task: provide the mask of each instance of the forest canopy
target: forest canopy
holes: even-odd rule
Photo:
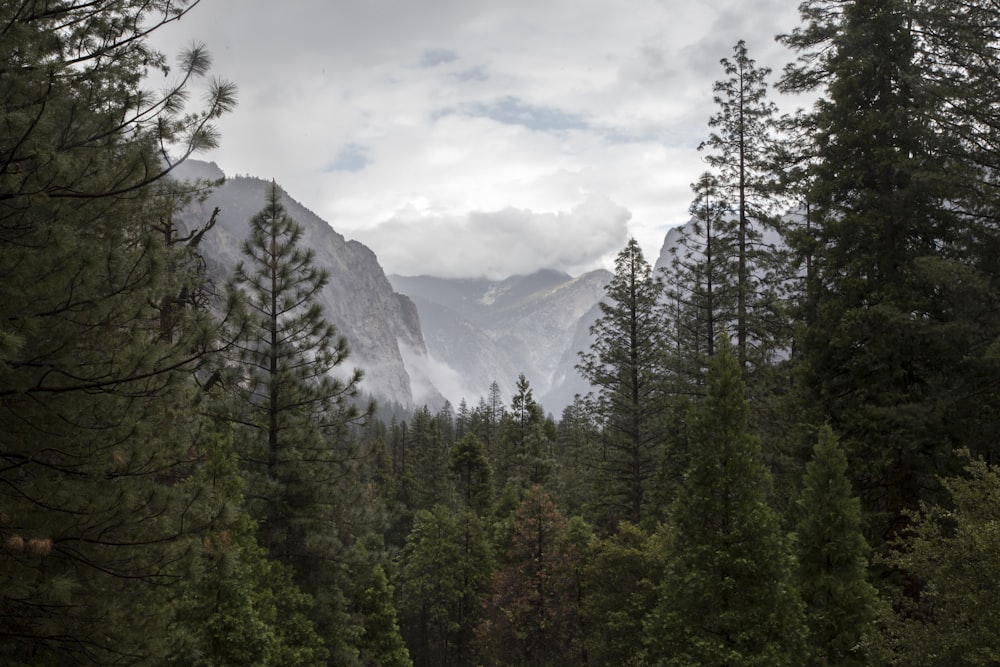
[[[235,85],[212,77],[206,47],[193,46],[173,65],[147,43],[150,33],[197,8],[185,0],[18,1],[0,4],[0,662],[29,665],[988,665],[1000,660],[998,628],[1000,369],[1000,113],[996,106],[1000,8],[985,0],[805,0],[800,25],[777,38],[798,55],[778,76],[755,63],[744,40],[722,57],[703,145],[707,169],[691,184],[691,219],[664,270],[654,271],[633,240],[622,249],[577,370],[591,386],[557,417],[546,413],[523,374],[509,397],[494,382],[488,395],[451,405],[394,410],[366,400],[363,368],[351,368],[350,344],[327,319],[316,297],[328,280],[273,182],[247,224],[240,262],[224,280],[212,274],[199,248],[218,215],[182,224],[180,214],[218,183],[172,179],[174,166],[220,140],[214,123],[236,107]],[[781,117],[772,94],[810,93],[812,106]],[[155,71],[174,83],[155,94],[145,87]]]

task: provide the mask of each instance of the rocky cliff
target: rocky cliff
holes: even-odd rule
[[[453,401],[463,397],[471,403],[486,395],[491,382],[497,382],[505,399],[512,396],[518,374],[523,373],[531,384],[535,398],[557,416],[575,393],[585,393],[589,388],[574,370],[578,351],[589,347],[588,329],[595,316],[597,305],[612,274],[602,269],[576,277],[552,271],[542,271],[526,276],[516,276],[500,281],[481,279],[458,280],[419,276],[415,277],[389,276],[395,289],[410,296],[417,305],[430,356],[434,363],[436,384]]]
[[[361,390],[379,399],[395,402],[406,408],[424,404],[437,405],[443,402],[442,396],[426,373],[429,362],[416,305],[393,289],[373,252],[361,243],[347,240],[306,207],[283,192],[282,202],[291,217],[303,226],[302,244],[314,250],[316,264],[330,272],[330,281],[323,291],[320,300],[327,318],[349,342],[350,357],[346,363],[362,369],[365,374]],[[229,178],[204,201],[192,203],[182,214],[182,220],[206,221],[215,207],[220,209],[217,224],[202,241],[202,250],[214,274],[224,280],[241,257],[240,246],[247,233],[249,219],[263,208],[269,182],[258,178],[236,176]],[[188,160],[174,171],[178,179],[218,179],[224,174],[213,164]]]

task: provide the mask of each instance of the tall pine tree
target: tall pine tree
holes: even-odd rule
[[[868,535],[876,546],[905,526],[907,513],[940,493],[938,475],[957,470],[957,447],[993,450],[997,396],[990,379],[997,369],[987,350],[997,334],[995,262],[985,259],[981,249],[997,247],[995,226],[971,226],[967,186],[981,166],[973,164],[955,142],[971,119],[956,116],[947,98],[958,94],[957,81],[944,88],[930,62],[944,62],[941,48],[922,53],[930,45],[920,18],[927,3],[898,0],[810,1],[801,5],[805,26],[782,38],[802,55],[786,72],[783,86],[790,91],[823,89],[824,94],[803,121],[815,138],[815,161],[810,165],[808,199],[815,219],[811,239],[794,239],[812,260],[802,310],[805,332],[801,344],[815,411],[826,417],[844,442],[855,484],[870,519]],[[961,34],[940,24],[941,40],[961,39]]]
[[[748,407],[739,367],[728,341],[723,338],[709,368],[707,397],[691,411],[692,462],[681,491],[669,511],[666,565],[658,602],[646,626],[650,655],[668,665],[710,664],[775,666],[800,664],[805,645],[801,603],[793,579],[794,558],[777,516],[766,501],[771,476],[762,464],[759,444],[747,431]]]
[[[826,425],[820,430],[812,461],[808,464],[798,505],[798,522],[796,527],[798,563],[798,582],[805,608],[813,665],[870,665],[876,663],[871,649],[872,639],[877,633],[874,626],[879,610],[879,600],[875,588],[869,583],[867,570],[869,548],[863,536],[860,500],[853,494],[847,474],[847,460],[832,430]]]
[[[245,294],[250,321],[245,325],[245,336],[237,342],[241,420],[254,435],[246,440],[242,459],[252,478],[249,497],[254,513],[263,523],[263,540],[272,557],[288,561],[305,555],[306,534],[300,522],[329,499],[321,500],[322,488],[337,480],[349,455],[342,437],[344,424],[359,415],[354,401],[362,374],[357,368],[344,379],[335,374],[347,356],[347,342],[324,317],[318,296],[328,280],[328,274],[313,264],[314,252],[300,247],[302,227],[286,214],[278,187],[273,181],[268,190],[266,206],[250,220],[250,232],[241,249],[247,260],[237,265],[232,285]]]
[[[731,221],[729,239],[735,271],[731,287],[736,300],[732,324],[739,364],[745,375],[751,366],[758,367],[772,360],[784,338],[780,320],[775,317],[777,298],[777,282],[783,274],[778,265],[780,256],[764,237],[765,228],[773,226],[774,207],[772,159],[776,105],[768,99],[767,77],[771,74],[769,68],[759,67],[749,55],[744,41],[740,40],[733,48],[733,59],[723,58],[721,63],[726,78],[715,83],[713,88],[718,111],[708,120],[713,132],[699,148],[711,150],[705,160],[717,170],[718,186],[732,208],[727,217]]]
[[[595,340],[590,350],[582,353],[577,368],[595,391],[589,398],[591,411],[598,421],[602,431],[601,452],[590,462],[596,469],[602,492],[603,513],[610,522],[622,519],[638,524],[649,515],[656,470],[660,460],[663,440],[663,412],[665,404],[664,341],[661,301],[664,291],[663,283],[654,275],[637,242],[633,238],[616,258],[614,276],[606,289],[607,295],[599,304],[601,314],[590,330]]]
[[[222,81],[211,86],[205,106],[185,116],[179,106],[209,67],[205,49],[193,48],[182,57],[179,80],[157,96],[142,88],[147,70],[166,68],[166,58],[149,47],[147,34],[186,13],[186,3],[117,1],[95,3],[21,2],[0,4],[0,275],[0,540],[8,547],[0,561],[0,661],[16,664],[147,664],[170,650],[162,629],[193,548],[218,512],[200,485],[188,481],[198,459],[200,421],[194,408],[194,372],[215,346],[214,326],[204,310],[178,306],[165,330],[159,306],[178,294],[180,279],[167,270],[184,262],[158,232],[158,181],[176,160],[216,142],[212,121],[234,105],[234,87]]]
[[[247,501],[251,514],[261,523],[263,543],[271,557],[293,567],[296,582],[317,600],[311,617],[328,646],[331,664],[355,664],[362,659],[363,644],[381,645],[363,632],[364,590],[356,589],[356,582],[370,576],[378,565],[357,538],[371,532],[379,519],[377,504],[360,482],[357,448],[349,428],[351,422],[371,413],[358,410],[357,389],[362,376],[360,369],[344,373],[340,367],[347,358],[347,343],[324,318],[318,296],[328,279],[327,273],[313,264],[313,252],[300,246],[302,227],[286,214],[277,184],[269,185],[265,207],[250,220],[250,232],[242,247],[246,260],[237,266],[231,285],[245,295],[249,316],[236,346],[238,354],[234,368],[240,377],[233,385],[238,397],[233,416],[246,430],[242,439],[241,460],[248,479]]]

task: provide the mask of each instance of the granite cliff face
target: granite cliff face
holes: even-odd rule
[[[436,385],[453,401],[463,397],[471,403],[486,395],[491,382],[496,381],[505,400],[513,395],[518,374],[523,373],[529,381],[535,397],[547,411],[558,415],[577,393],[586,393],[589,388],[575,370],[578,350],[589,348],[589,327],[596,315],[596,304],[604,295],[611,273],[598,269],[575,278],[555,271],[542,271],[526,276],[516,276],[500,281],[481,279],[455,280],[424,276],[408,277],[393,275],[389,278],[395,289],[410,296],[417,305],[430,357],[434,363]]]
[[[424,404],[435,405],[442,403],[443,398],[426,375],[428,358],[416,306],[406,297],[393,290],[374,253],[361,243],[346,240],[319,217],[283,192],[282,202],[291,217],[303,227],[302,246],[314,249],[316,264],[330,272],[330,282],[323,290],[320,300],[327,318],[348,340],[350,355],[345,364],[362,368],[365,374],[360,390],[379,399],[395,402],[406,408]],[[240,246],[248,231],[248,220],[263,208],[269,181],[240,176],[229,178],[204,201],[192,204],[182,215],[182,220],[201,222],[208,219],[216,206],[220,209],[216,226],[203,239],[201,248],[214,275],[225,280],[241,257]],[[189,159],[174,171],[179,179],[221,178],[224,174],[214,165]]]
[[[464,398],[471,406],[488,393],[491,382],[496,381],[506,402],[514,393],[518,374],[523,373],[532,385],[534,397],[555,416],[578,394],[590,389],[575,369],[579,351],[590,347],[589,328],[598,314],[598,304],[612,275],[602,269],[576,277],[550,270],[499,281],[480,279],[462,280],[421,277],[386,276],[373,251],[359,242],[346,239],[300,203],[283,193],[282,202],[288,212],[303,228],[302,246],[314,249],[316,264],[330,272],[330,281],[320,296],[326,317],[348,341],[351,355],[346,364],[365,370],[361,391],[409,409],[425,405],[437,410],[448,399],[454,404]],[[248,231],[248,220],[263,208],[269,181],[251,177],[230,177],[204,201],[192,204],[181,215],[182,223],[203,224],[217,206],[220,210],[216,226],[204,237],[201,248],[218,282],[226,280],[241,257],[240,247]],[[213,164],[189,159],[174,171],[178,179],[220,179],[224,174]]]

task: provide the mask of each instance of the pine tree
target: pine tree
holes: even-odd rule
[[[893,564],[922,584],[919,597],[904,604],[895,631],[897,664],[919,664],[933,667],[956,666],[983,666],[996,664],[1000,657],[997,639],[1000,634],[1000,531],[1000,476],[995,467],[976,460],[968,465],[964,475],[945,479],[944,484],[949,496],[947,505],[936,507],[925,505],[907,534],[898,541],[890,555]]]
[[[637,243],[633,238],[616,258],[614,277],[607,287],[607,297],[600,302],[601,315],[590,330],[595,340],[590,350],[581,354],[577,368],[594,389],[590,409],[602,428],[602,457],[593,461],[603,481],[610,520],[625,519],[638,525],[648,513],[651,487],[659,461],[662,442],[662,413],[664,406],[664,385],[663,322],[660,304],[664,289],[661,281],[654,276]]]
[[[324,436],[338,436],[344,424],[359,415],[353,400],[363,373],[356,369],[344,380],[333,373],[347,359],[347,342],[324,317],[317,297],[328,281],[328,274],[313,264],[313,251],[298,247],[303,230],[285,211],[277,184],[270,184],[266,205],[250,222],[250,232],[241,249],[247,260],[237,265],[232,285],[246,295],[250,321],[245,327],[245,337],[238,341],[241,407],[247,415],[241,421],[257,435],[247,440],[243,458],[247,471],[259,479],[249,488],[253,512],[263,520],[264,541],[272,557],[283,559],[303,552],[305,535],[298,534],[294,524],[313,508],[308,495],[320,492],[319,487],[336,479],[347,453],[335,450],[339,443]]]
[[[505,412],[500,431],[500,448],[501,457],[498,463],[498,487],[510,484],[523,489],[535,484],[545,484],[553,468],[551,439],[545,429],[545,419],[541,407],[534,399],[532,389],[524,374],[520,374],[516,383],[516,393],[512,396],[510,410]]]
[[[473,430],[484,445],[487,457],[493,469],[497,488],[501,489],[506,485],[508,472],[501,440],[501,428],[506,416],[506,406],[503,400],[499,384],[495,381],[491,381],[487,397],[480,397],[474,416]]]
[[[233,87],[221,81],[210,88],[206,107],[183,116],[177,103],[190,93],[209,63],[203,47],[188,51],[181,63],[181,80],[158,97],[142,89],[146,67],[163,68],[166,59],[151,49],[145,35],[186,11],[173,3],[112,1],[97,3],[3,3],[0,8],[0,281],[0,537],[7,549],[0,563],[0,661],[15,664],[130,664],[151,662],[169,650],[162,629],[195,545],[218,510],[198,485],[186,483],[199,461],[193,373],[216,345],[214,325],[206,311],[177,307],[166,337],[159,308],[181,284],[166,268],[184,263],[178,251],[157,234],[160,188],[154,187],[173,161],[215,141],[211,122],[233,105]]]
[[[766,502],[770,475],[761,463],[759,445],[747,431],[748,405],[738,363],[727,340],[722,338],[709,370],[708,394],[691,415],[692,462],[680,494],[671,507],[668,522],[669,543],[659,601],[648,622],[647,635],[651,656],[668,665],[710,664],[775,666],[799,664],[805,647],[801,605],[793,579],[793,558],[789,541],[781,530],[778,517]]]
[[[492,473],[479,439],[473,433],[468,433],[452,447],[449,456],[449,470],[454,477],[454,484],[462,506],[483,518],[487,515],[492,505],[493,496]]]
[[[455,490],[452,478],[448,473],[450,445],[442,428],[442,423],[438,416],[431,415],[430,410],[425,406],[414,414],[408,432],[407,449],[410,454],[412,480],[408,496],[410,509],[428,509],[437,504],[452,505]]]
[[[808,197],[816,223],[800,251],[813,258],[801,313],[805,326],[801,347],[814,410],[827,417],[845,445],[857,489],[870,521],[867,536],[877,547],[906,525],[906,512],[939,494],[938,475],[956,471],[958,446],[971,446],[983,452],[993,450],[997,396],[989,378],[997,371],[986,350],[997,335],[995,261],[985,259],[981,249],[997,247],[994,225],[970,224],[978,205],[966,199],[968,185],[982,168],[956,147],[970,119],[955,116],[948,96],[960,95],[957,81],[944,88],[937,69],[946,53],[933,47],[920,10],[928,4],[889,0],[859,0],[843,3],[813,0],[801,6],[806,25],[782,39],[802,54],[799,63],[787,70],[783,84],[787,90],[822,90],[825,94],[803,121],[814,132],[815,154]],[[950,30],[933,39],[962,42],[961,33]]]
[[[361,570],[351,579],[352,587],[350,594],[360,630],[356,643],[361,664],[367,667],[413,667],[413,662],[401,634],[397,612],[394,602],[394,587],[390,585],[384,567],[377,563],[373,563]]]
[[[161,663],[168,665],[190,665],[195,667],[256,665],[276,667],[280,665],[317,666],[326,665],[327,650],[306,614],[313,601],[293,583],[290,568],[268,558],[265,550],[257,544],[253,522],[241,510],[243,486],[233,451],[231,433],[217,433],[203,445],[203,464],[187,483],[201,485],[227,510],[214,521],[212,530],[203,537],[194,566],[184,579],[174,600],[172,620],[162,631],[170,638],[170,652]]]
[[[734,334],[733,325],[737,318],[737,277],[739,273],[734,223],[727,215],[729,207],[717,178],[707,171],[692,186],[695,196],[691,207],[692,223],[672,250],[672,264],[666,269],[667,319],[672,330],[669,347],[672,371],[677,380],[676,393],[703,393],[705,373],[718,336]]]
[[[452,510],[441,504],[430,509],[418,511],[404,549],[399,602],[403,631],[416,665],[472,664],[473,632],[479,621],[481,604],[487,593],[492,569],[491,549],[481,522],[474,512],[468,509]]]
[[[376,502],[362,484],[357,450],[348,426],[372,411],[362,413],[357,406],[357,388],[362,376],[360,369],[344,374],[340,368],[347,356],[347,343],[324,318],[318,296],[329,276],[313,264],[313,252],[298,246],[303,230],[285,211],[277,184],[270,184],[265,207],[250,220],[250,232],[242,247],[246,261],[237,265],[231,285],[245,295],[250,320],[243,324],[243,337],[238,341],[235,371],[242,375],[234,385],[239,399],[233,417],[245,428],[240,459],[248,479],[247,502],[251,514],[261,522],[262,541],[271,557],[294,568],[295,581],[316,600],[311,618],[328,644],[331,664],[352,664],[360,659],[361,619],[356,611],[360,602],[349,597],[358,573],[372,570],[373,558],[356,540],[370,531],[380,519]]]
[[[626,522],[620,522],[616,533],[599,540],[594,540],[584,561],[581,610],[583,630],[581,640],[586,648],[588,664],[609,665],[645,665],[644,633],[643,622],[655,606],[658,595],[658,587],[663,565],[659,560],[662,556],[651,548],[652,539],[639,528]]]
[[[599,506],[599,501],[594,498],[593,469],[590,463],[598,456],[594,453],[599,447],[600,434],[584,400],[578,395],[571,404],[564,408],[557,429],[555,444],[555,456],[558,466],[557,484],[553,485],[552,492],[561,507],[565,507],[569,516],[585,516],[590,519],[587,508]]]
[[[580,657],[572,652],[572,638],[577,616],[575,573],[577,554],[568,538],[568,523],[541,486],[533,486],[528,492],[516,512],[511,545],[504,562],[493,576],[490,595],[484,606],[484,620],[476,630],[487,664],[506,665],[512,664],[535,665],[542,667],[566,664],[578,664]]]
[[[740,40],[733,48],[733,58],[720,60],[726,77],[713,85],[718,112],[709,119],[709,126],[715,129],[700,147],[712,149],[706,160],[718,173],[718,187],[722,190],[724,199],[733,206],[730,243],[735,264],[734,289],[736,300],[733,325],[738,361],[745,375],[751,365],[759,366],[770,361],[783,340],[774,317],[778,257],[772,245],[766,243],[763,234],[764,228],[772,224],[773,211],[772,160],[776,106],[768,99],[766,78],[770,75],[770,68],[760,67],[750,58],[744,41]]]
[[[808,465],[798,506],[799,519],[797,524],[798,584],[805,607],[813,665],[872,665],[874,661],[870,650],[865,650],[865,644],[876,633],[873,625],[879,611],[877,590],[868,582],[867,568],[869,548],[863,536],[860,500],[852,494],[847,472],[847,459],[831,429],[826,426],[820,429],[812,460]]]

